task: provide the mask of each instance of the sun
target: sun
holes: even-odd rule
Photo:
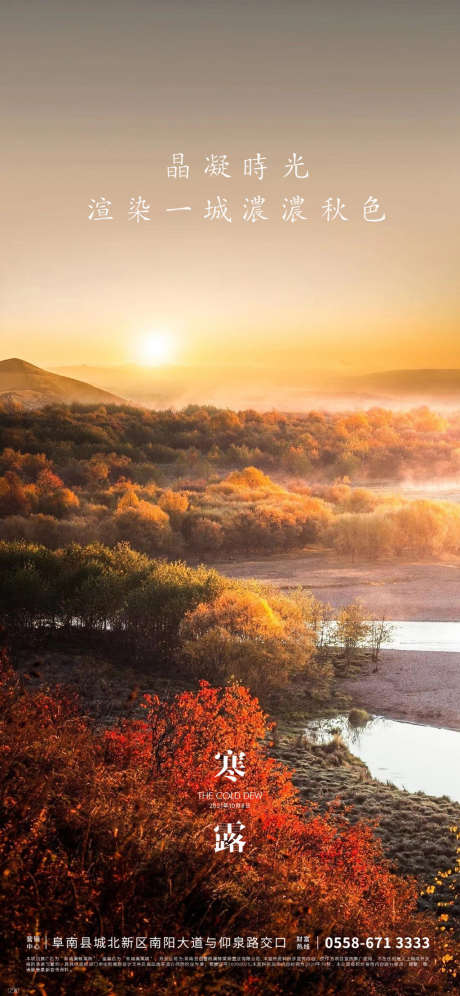
[[[138,359],[141,364],[145,366],[157,366],[167,364],[173,360],[175,352],[175,343],[173,338],[169,332],[165,331],[157,331],[146,336],[140,341],[138,351]]]

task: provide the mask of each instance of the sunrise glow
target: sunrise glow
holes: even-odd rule
[[[174,359],[175,351],[175,343],[170,333],[166,331],[159,331],[143,337],[139,344],[137,355],[138,362],[144,366],[158,366],[170,363]]]

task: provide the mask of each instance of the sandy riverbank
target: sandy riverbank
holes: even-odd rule
[[[339,689],[351,695],[355,705],[364,708],[369,712],[411,722],[460,730],[460,653],[391,650],[382,652],[378,672],[340,681]]]
[[[215,563],[216,568],[225,575],[246,578],[253,577],[286,589],[304,586],[313,592],[317,598],[338,607],[358,598],[374,612],[385,614],[388,619],[431,621],[460,621],[460,562],[451,561],[438,563],[426,562],[403,563],[387,562],[374,563],[362,562],[354,564],[331,556],[313,553],[244,559]]]
[[[373,612],[384,615],[389,619],[429,621],[460,621],[460,564],[455,562],[435,563],[369,563],[351,564],[328,556],[299,554],[221,563],[217,568],[226,575],[247,578],[254,577],[287,590],[301,585],[312,591],[317,598],[337,607],[359,598]],[[412,722],[460,729],[460,646],[458,653],[400,650],[383,651],[378,672],[340,681],[340,689],[351,695],[355,704],[375,713]]]

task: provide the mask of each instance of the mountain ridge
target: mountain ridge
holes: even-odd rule
[[[20,405],[29,409],[39,408],[49,404],[61,403],[70,404],[74,403],[85,404],[127,404],[126,400],[116,394],[94,386],[84,381],[54,373],[30,363],[18,357],[10,357],[0,362],[0,403],[7,407]]]

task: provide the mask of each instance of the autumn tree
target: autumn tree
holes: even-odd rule
[[[331,642],[336,644],[343,651],[347,665],[351,663],[358,649],[364,647],[369,637],[369,623],[366,618],[363,606],[359,600],[355,600],[339,610],[335,621],[330,632]]]
[[[313,698],[327,696],[332,672],[326,663],[321,664],[313,657],[314,639],[312,631],[306,627],[300,605],[272,592],[269,597],[257,592],[235,586],[224,591],[212,602],[198,605],[196,609],[185,616],[180,631],[185,659],[196,675],[218,682],[233,680],[244,682],[255,692],[266,696],[284,689],[288,682],[302,680]]]

